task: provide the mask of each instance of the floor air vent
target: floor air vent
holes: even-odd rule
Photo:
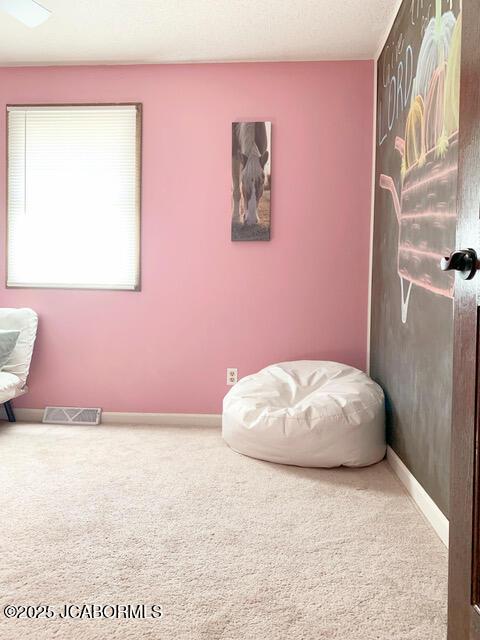
[[[43,423],[54,424],[69,424],[92,425],[96,425],[100,423],[101,417],[101,408],[85,408],[63,407],[46,407],[43,416]]]

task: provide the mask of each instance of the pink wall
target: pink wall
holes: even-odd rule
[[[104,102],[140,101],[143,107],[142,292],[0,290],[1,306],[32,306],[40,315],[39,333],[30,376],[30,393],[16,402],[17,406],[42,407],[47,404],[102,406],[105,410],[157,412],[220,412],[227,366],[238,367],[241,377],[275,361],[306,358],[340,360],[364,369],[366,362],[367,309],[373,94],[373,63],[361,62],[103,67],[21,68],[0,69],[0,108],[7,103]],[[230,238],[230,176],[231,122],[240,119],[272,120],[272,240],[268,243],[231,243]],[[4,236],[5,206],[1,197],[0,233]],[[5,149],[5,118],[1,118],[0,148]],[[2,192],[5,188],[5,166],[0,167]],[[5,281],[1,260],[0,283]]]

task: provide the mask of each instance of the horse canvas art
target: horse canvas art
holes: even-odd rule
[[[271,122],[234,122],[232,128],[232,241],[264,241],[270,239],[270,220],[271,160]]]

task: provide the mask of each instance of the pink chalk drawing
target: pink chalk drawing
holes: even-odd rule
[[[439,267],[440,259],[451,252],[455,237],[458,154],[459,68],[461,29],[461,15],[456,19],[450,11],[439,17],[440,5],[437,1],[437,15],[426,30],[420,50],[411,105],[406,121],[405,138],[395,137],[395,149],[401,157],[401,170],[399,176],[380,175],[379,186],[391,194],[393,207],[399,227],[397,257],[397,272],[400,279],[401,297],[401,320],[406,322],[413,284],[436,295],[453,298],[454,288],[454,272],[442,272]]]

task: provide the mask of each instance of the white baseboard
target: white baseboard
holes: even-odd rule
[[[449,542],[449,521],[422,486],[408,469],[391,447],[387,447],[387,460],[393,472],[404,486],[407,491],[416,505],[448,549]]]
[[[16,420],[20,422],[32,422],[36,423],[42,421],[43,413],[43,409],[23,409],[14,407],[14,412]]]
[[[177,413],[155,413],[125,412],[102,412],[102,424],[131,424],[192,427],[196,426],[221,427],[221,414],[199,414]],[[41,422],[43,415],[43,409],[28,409],[14,408],[16,419],[20,422]]]

